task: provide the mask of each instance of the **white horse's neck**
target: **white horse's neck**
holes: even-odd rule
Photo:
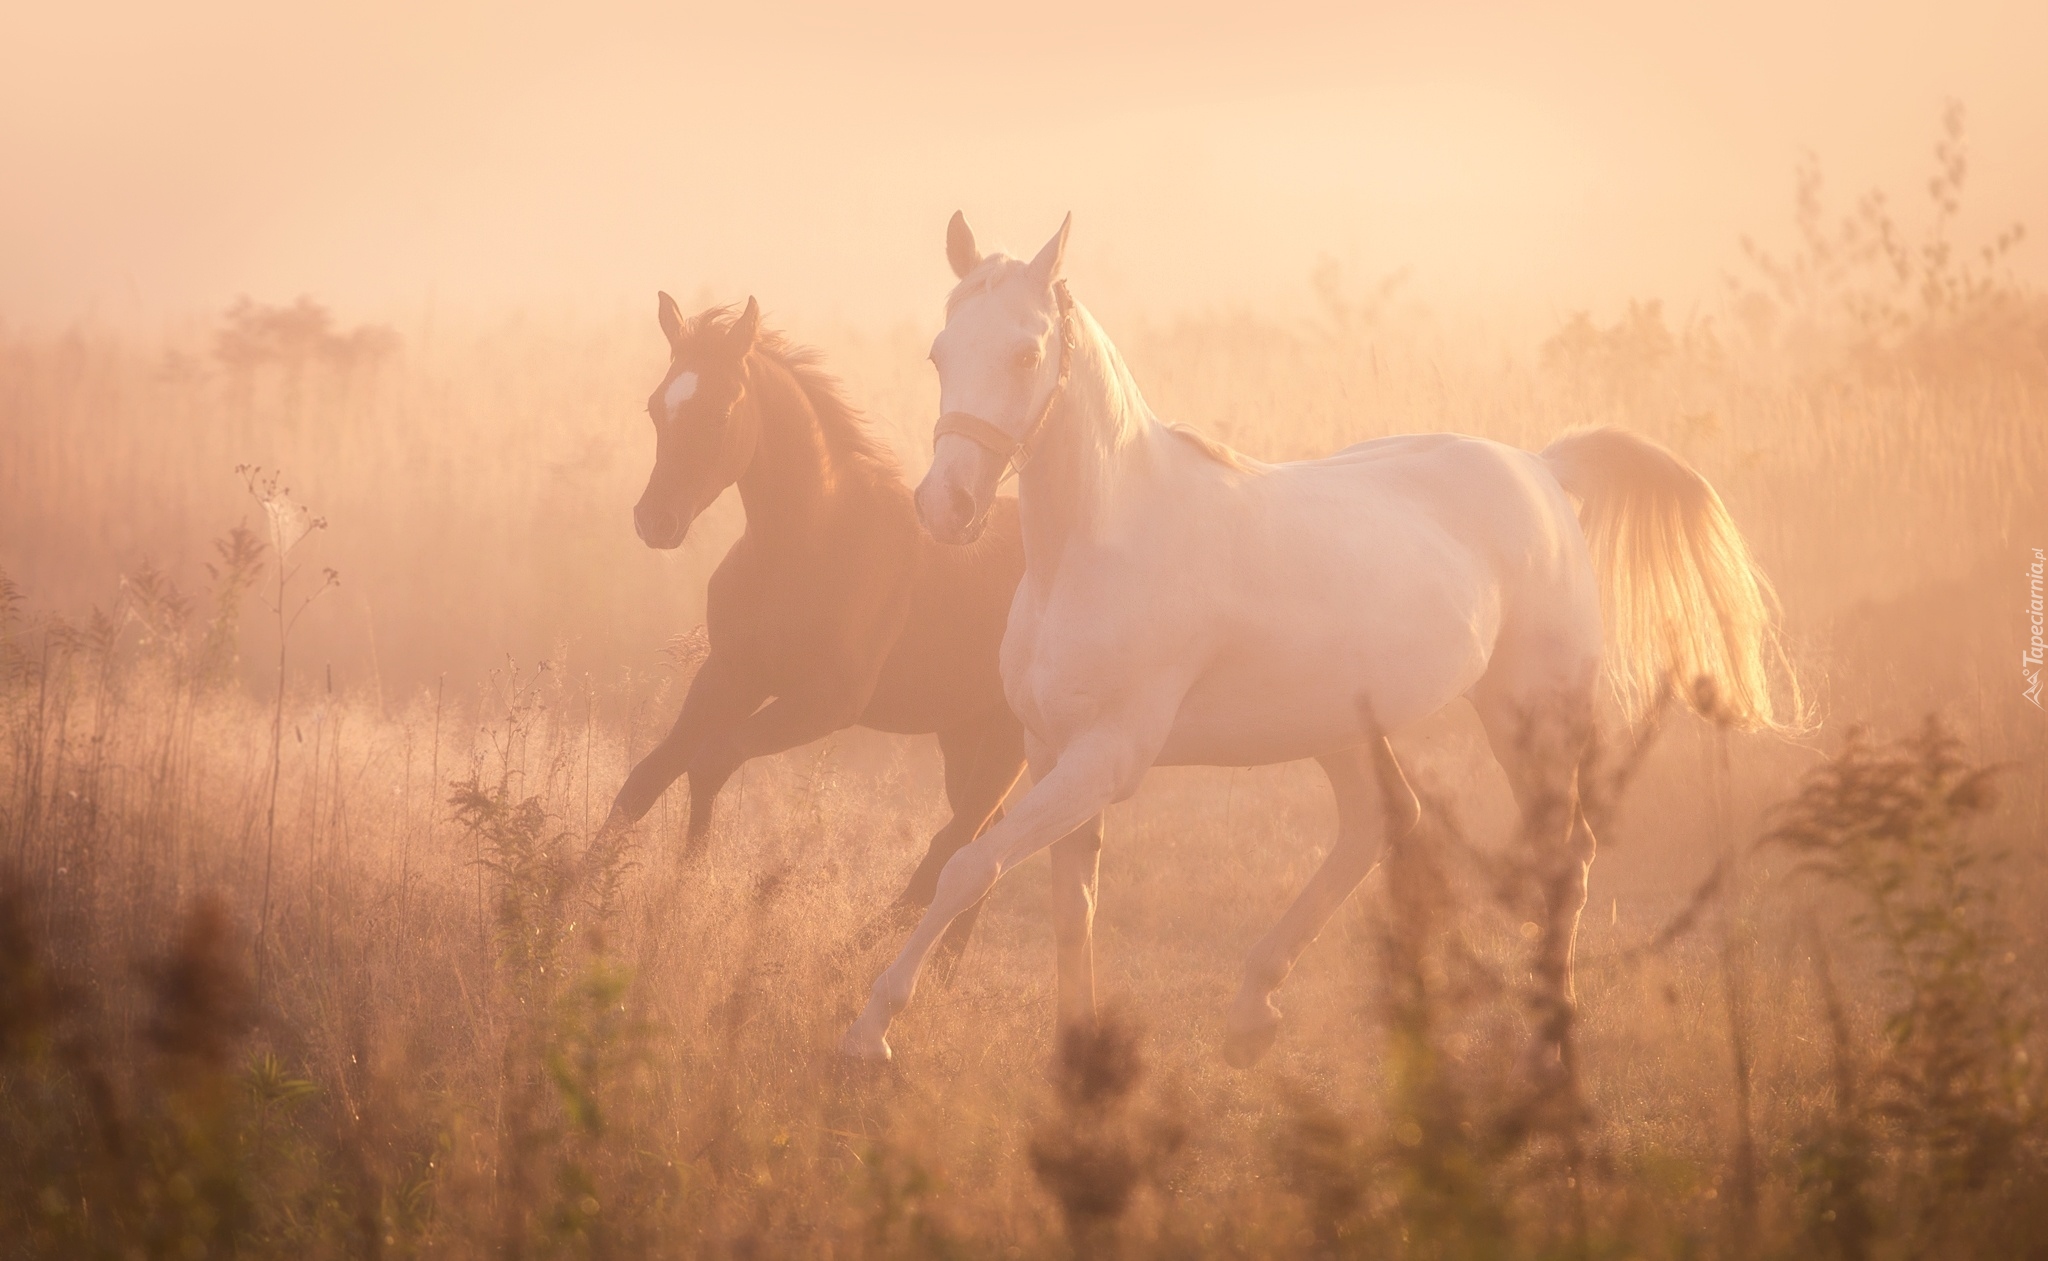
[[[1092,537],[1113,501],[1119,483],[1133,460],[1142,459],[1151,439],[1163,431],[1113,344],[1083,308],[1073,309],[1076,337],[1068,383],[1047,421],[1038,448],[1019,476],[1019,496],[1028,574],[1035,580],[1053,575],[1072,541]]]

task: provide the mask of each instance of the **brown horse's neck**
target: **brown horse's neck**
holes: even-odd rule
[[[888,498],[875,462],[851,456],[827,429],[828,424],[851,424],[850,416],[822,416],[818,404],[789,369],[769,355],[756,352],[749,361],[749,399],[755,411],[757,434],[752,458],[737,483],[747,517],[747,532],[769,546],[801,546],[816,539],[824,523],[845,504]]]

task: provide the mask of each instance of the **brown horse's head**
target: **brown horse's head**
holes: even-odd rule
[[[673,299],[664,292],[658,297],[658,320],[671,348],[671,366],[647,402],[656,433],[656,454],[648,483],[634,510],[635,531],[650,548],[672,549],[680,545],[693,521],[745,471],[753,455],[758,428],[756,410],[747,399],[747,359],[759,336],[759,308],[751,296],[739,317],[724,319],[729,308],[708,310],[686,322]]]

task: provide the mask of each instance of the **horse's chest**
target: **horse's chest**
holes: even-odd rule
[[[1180,614],[1170,593],[1157,600],[1125,599],[1114,591],[1104,594],[1064,589],[1038,600],[1021,594],[1010,617],[1002,644],[1001,669],[1007,701],[1027,728],[1056,743],[1066,733],[1091,726],[1106,713],[1127,709],[1137,693],[1171,688],[1193,654],[1188,641],[1196,623]]]
[[[757,628],[757,643],[764,649],[786,658],[821,652],[844,636],[848,620],[844,603],[820,598],[816,593],[791,593],[766,608]]]
[[[782,573],[739,574],[715,594],[707,613],[715,648],[751,659],[760,673],[778,673],[829,647],[850,623],[844,593],[825,581],[793,581]]]

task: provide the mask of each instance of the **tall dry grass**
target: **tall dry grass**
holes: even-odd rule
[[[1295,318],[1210,313],[1118,332],[1157,410],[1269,458],[1309,454],[1382,433],[1450,427],[1535,446],[1574,424],[1625,423],[1679,449],[1717,485],[1785,597],[1791,642],[1825,706],[1812,748],[1749,739],[1678,717],[1638,747],[1611,731],[1590,774],[1600,837],[1574,1010],[1540,984],[1556,856],[1518,823],[1470,716],[1454,712],[1397,738],[1426,815],[1289,980],[1280,1046],[1252,1073],[1221,1066],[1222,1013],[1245,951],[1312,871],[1335,823],[1319,778],[1303,768],[1159,772],[1110,818],[1099,926],[1102,981],[1118,1015],[1097,1035],[1055,1047],[1042,866],[1000,885],[961,968],[902,1018],[899,1072],[850,1078],[830,1050],[893,943],[867,934],[943,814],[931,743],[845,733],[736,775],[702,867],[679,863],[674,795],[618,846],[595,838],[610,794],[678,701],[694,659],[660,649],[699,620],[702,579],[739,526],[728,501],[677,556],[647,553],[625,525],[648,452],[637,405],[660,365],[651,327],[340,328],[315,307],[246,307],[156,345],[95,333],[0,336],[0,731],[0,1238],[16,1256],[1242,1255],[1247,1256],[2018,1256],[2040,1248],[2044,1128],[2036,1074],[2048,721],[2019,695],[2028,557],[2048,542],[2048,407],[2038,298],[1917,252],[1903,290],[1868,207],[1834,221],[1806,183],[1791,257],[1768,257],[1722,319],[1679,322],[1645,302],[1615,320],[1574,317],[1538,346],[1503,347],[1327,270]],[[932,409],[917,333],[809,329],[879,423],[907,436]],[[304,584],[340,573],[292,633],[278,702],[275,541],[234,468],[286,468],[294,497],[330,522],[291,552]]]

